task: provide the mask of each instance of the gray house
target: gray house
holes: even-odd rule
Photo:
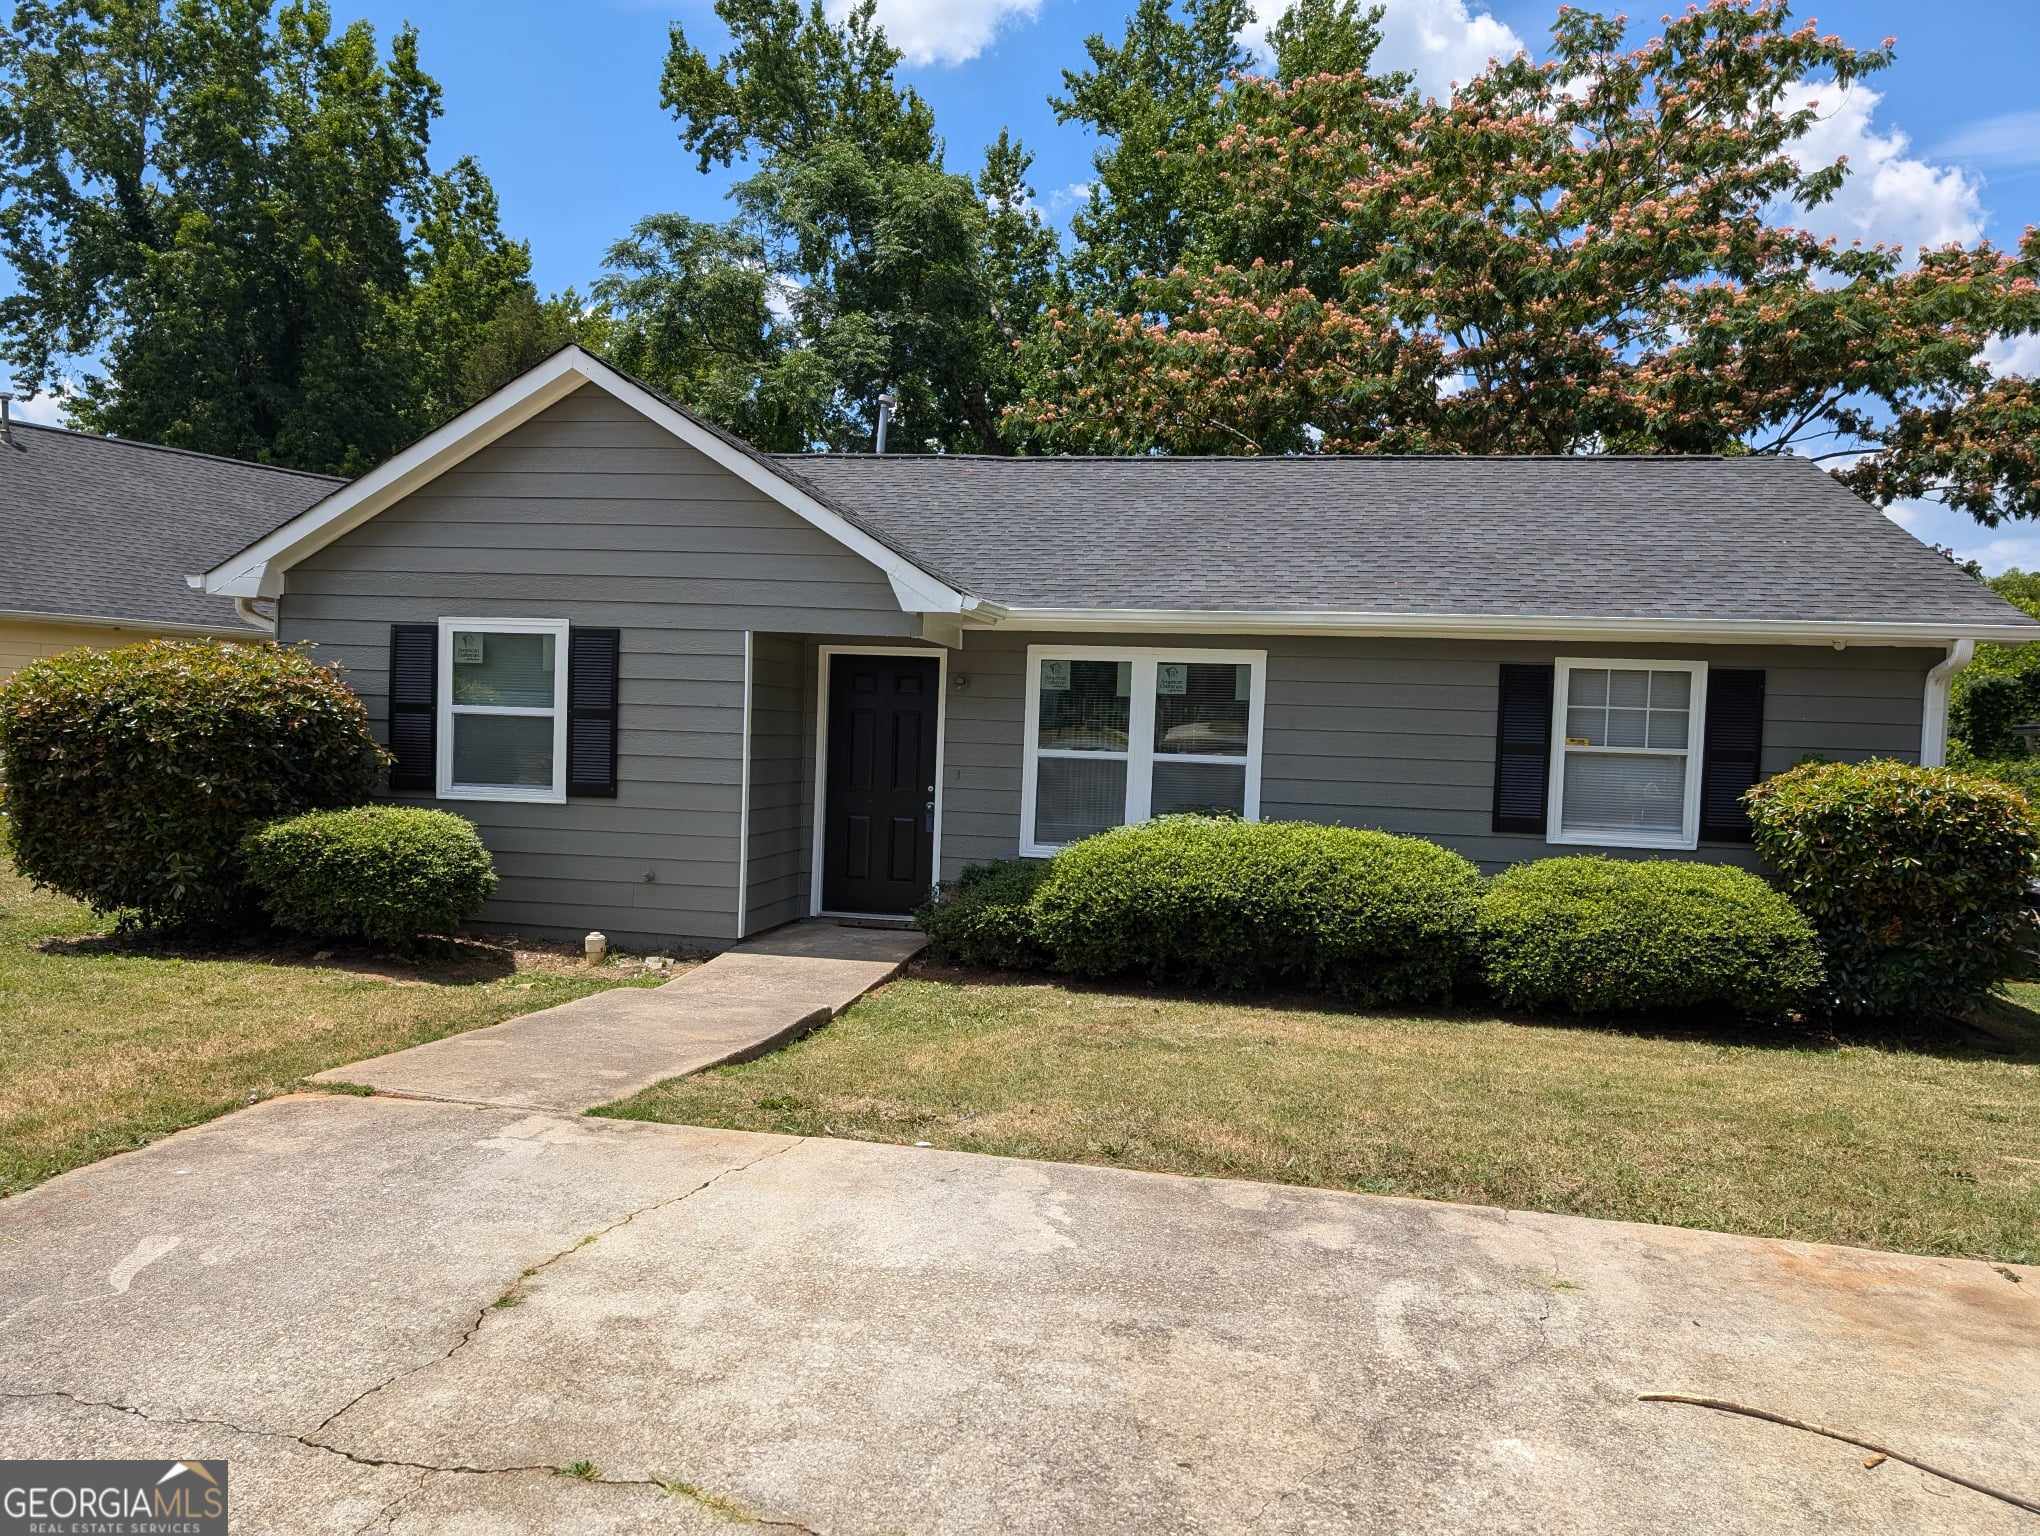
[[[1941,760],[1948,680],[1978,642],[2040,639],[2040,628],[1803,460],[1765,458],[1010,459],[761,455],[578,349],[567,349],[401,454],[190,580],[208,593],[275,601],[279,636],[344,666],[397,755],[392,791],[451,806],[480,825],[503,878],[488,918],[521,928],[715,946],[810,913],[901,914],[971,861],[1044,854],[1095,831],[1181,808],[1369,826],[1434,838],[1490,866],[1585,847],[1747,861],[1740,791],[1809,754]]]

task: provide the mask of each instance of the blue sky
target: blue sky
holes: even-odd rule
[[[531,242],[540,287],[588,286],[605,248],[643,214],[668,209],[721,218],[727,177],[698,175],[656,99],[669,24],[678,20],[697,44],[716,53],[724,36],[708,0],[653,5],[642,0],[446,0],[426,5],[378,0],[332,0],[337,20],[366,16],[384,35],[407,18],[420,25],[425,65],[445,86],[445,115],[435,130],[435,160],[475,153],[500,191],[506,228]],[[1810,155],[1848,154],[1859,175],[1821,219],[1840,233],[1909,241],[1983,235],[2010,242],[2040,211],[2040,17],[2031,0],[1834,0],[1799,8],[1859,46],[1896,34],[1899,64],[1843,99],[1830,92]],[[909,55],[906,75],[933,105],[955,169],[974,170],[1000,127],[1011,127],[1038,155],[1034,178],[1044,209],[1064,219],[1088,176],[1092,144],[1078,129],[1058,127],[1047,104],[1064,67],[1080,63],[1087,32],[1119,33],[1132,0],[879,0],[880,18]],[[1543,46],[1557,0],[1390,0],[1383,63],[1415,69],[1429,90],[1470,75],[1489,54]],[[1987,566],[2040,565],[2040,535],[1985,529],[1935,508],[1905,508],[1898,517],[1922,537],[1983,559]],[[2040,372],[2040,344],[2007,359],[2023,371]],[[1651,23],[1665,3],[1639,0],[1630,13]],[[1266,21],[1284,0],[1261,0]]]

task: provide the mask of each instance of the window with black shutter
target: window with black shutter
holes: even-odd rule
[[[437,737],[438,624],[393,624],[390,644],[388,690],[388,745],[395,758],[388,775],[391,791],[432,791],[435,786]]]
[[[1492,830],[1498,833],[1545,833],[1549,782],[1554,669],[1551,665],[1503,664],[1500,676]]]
[[[1750,842],[1751,824],[1740,798],[1761,776],[1762,734],[1766,674],[1758,669],[1714,669],[1709,679],[1706,709],[1701,797],[1700,838],[1706,841]]]
[[[574,796],[615,797],[618,791],[617,770],[618,747],[620,630],[611,628],[574,627],[569,634],[569,708],[567,793]]]

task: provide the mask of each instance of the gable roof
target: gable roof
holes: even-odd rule
[[[344,483],[336,478],[16,421],[11,429],[21,452],[0,444],[0,508],[4,508],[6,555],[0,562],[0,612],[61,620],[115,622],[157,627],[246,628],[230,599],[188,590],[183,574],[212,555],[298,513]]]
[[[2040,639],[2040,626],[1804,459],[1771,457],[1263,457],[1023,458],[812,455],[775,457],[788,471],[947,572],[994,611],[1065,622],[1205,617],[1212,623],[1449,628],[1644,628],[1850,635]]]
[[[255,538],[190,581],[207,592],[246,597],[278,595],[288,567],[325,546],[577,390],[592,385],[607,392],[885,572],[904,611],[955,614],[966,605],[963,594],[861,518],[846,513],[816,492],[799,474],[574,345],[570,344],[374,469]]]

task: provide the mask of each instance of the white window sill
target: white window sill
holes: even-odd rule
[[[435,798],[447,801],[535,803],[564,804],[567,798],[563,790],[556,790],[549,787],[471,786],[453,785],[439,789]]]
[[[1678,834],[1614,833],[1573,832],[1548,834],[1547,843],[1553,846],[1581,846],[1649,850],[1694,851],[1698,845],[1697,837],[1690,839]]]

